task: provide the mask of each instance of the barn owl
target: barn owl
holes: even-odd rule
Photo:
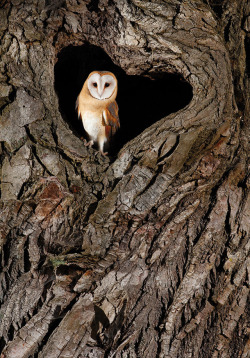
[[[92,146],[96,141],[98,144],[99,150],[104,156],[108,152],[104,153],[104,145],[115,133],[120,126],[118,114],[118,106],[115,100],[117,93],[117,79],[113,73],[105,71],[95,71],[90,73],[86,81],[85,82],[76,102],[76,106],[78,113],[78,117],[82,119],[83,126],[89,137],[89,142],[85,145]]]

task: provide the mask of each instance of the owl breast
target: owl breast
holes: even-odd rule
[[[97,141],[100,136],[105,136],[105,128],[102,124],[102,118],[101,114],[99,115],[96,113],[88,111],[86,111],[83,116],[82,120],[85,131],[86,131],[92,140]]]

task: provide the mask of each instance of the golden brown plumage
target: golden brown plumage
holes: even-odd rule
[[[77,99],[76,105],[78,113],[78,115],[82,120],[84,128],[88,135],[90,140],[87,145],[93,146],[94,142],[98,142],[99,149],[102,154],[108,154],[103,151],[105,142],[110,140],[120,126],[118,111],[118,106],[115,100],[117,93],[117,79],[113,73],[104,71],[96,71],[91,72],[84,84],[82,89]]]

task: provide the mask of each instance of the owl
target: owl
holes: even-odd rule
[[[105,71],[95,71],[90,73],[82,88],[76,102],[76,106],[78,113],[78,117],[82,119],[83,126],[89,137],[89,142],[85,145],[91,146],[97,141],[99,149],[102,155],[108,155],[104,151],[104,147],[105,143],[110,141],[110,139],[115,133],[120,126],[118,114],[118,106],[115,100],[117,93],[117,79],[113,73]]]

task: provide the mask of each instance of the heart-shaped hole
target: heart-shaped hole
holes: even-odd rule
[[[70,127],[77,136],[87,138],[80,120],[78,120],[75,105],[76,99],[84,83],[90,72],[97,70],[105,70],[113,72],[116,76],[118,80],[118,90],[117,101],[119,108],[119,115],[121,127],[113,140],[109,149],[109,154],[114,155],[119,151],[124,144],[136,136],[155,122],[173,112],[175,112],[186,106],[192,98],[192,88],[190,84],[184,80],[182,76],[175,74],[166,73],[150,74],[150,77],[146,76],[128,76],[121,68],[114,64],[108,55],[100,48],[90,44],[81,46],[69,46],[63,49],[58,55],[58,60],[55,66],[55,89],[59,99],[59,108],[63,118],[69,123]]]

